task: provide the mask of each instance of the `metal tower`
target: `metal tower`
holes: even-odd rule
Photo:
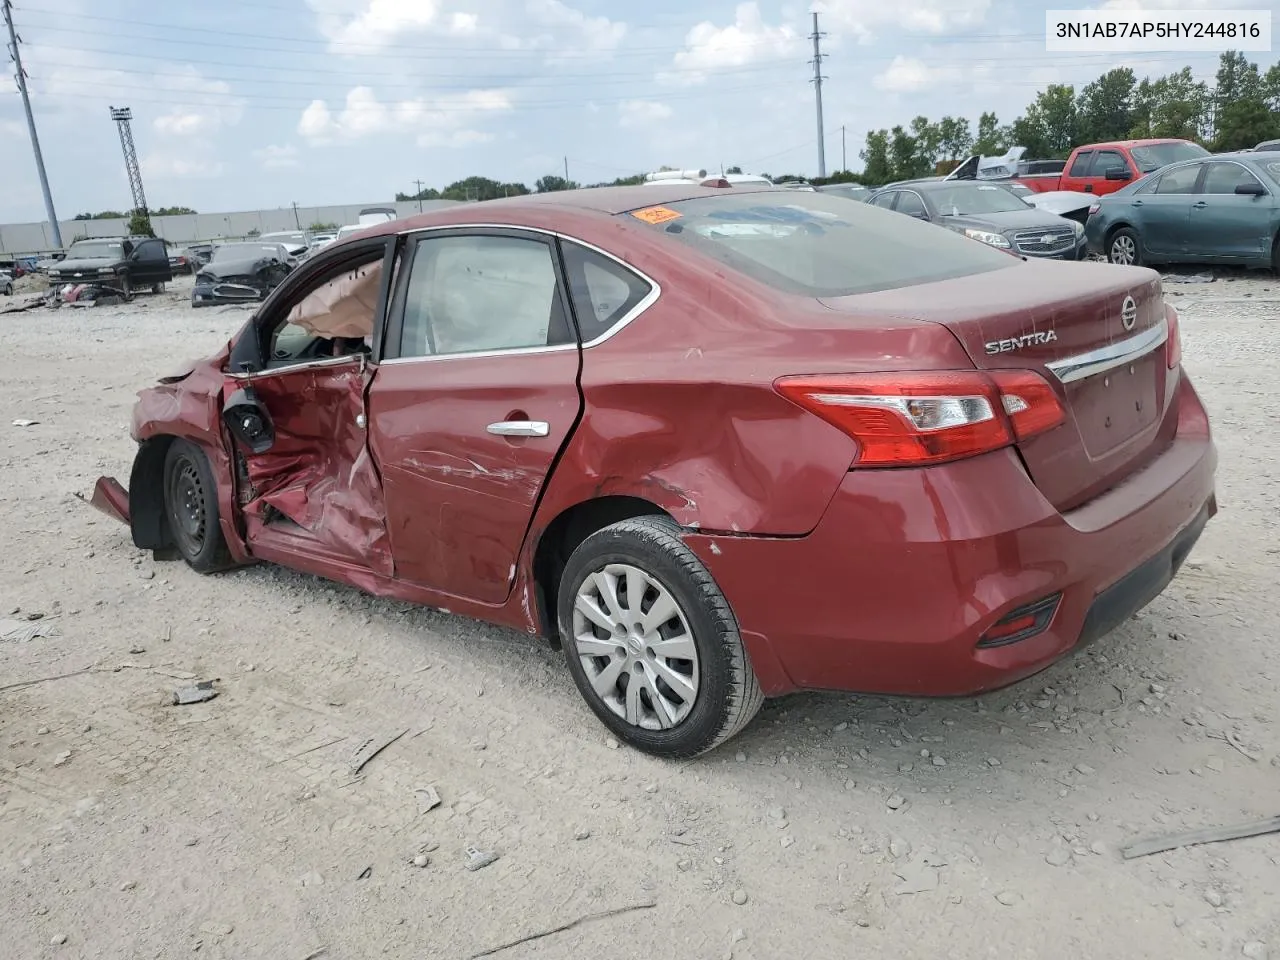
[[[814,69],[814,76],[812,82],[815,87],[817,128],[818,140],[818,178],[826,178],[825,145],[825,138],[822,97],[822,83],[824,78],[821,72],[821,64],[825,56],[821,51],[820,40],[827,35],[819,30],[819,13],[815,10],[812,14],[813,22],[813,32],[809,37],[813,42],[814,58],[811,62]]]
[[[130,182],[135,213],[149,219],[139,164],[132,136],[130,123],[132,116],[130,107],[119,108],[112,106],[110,109],[111,117],[117,124],[128,177]]]

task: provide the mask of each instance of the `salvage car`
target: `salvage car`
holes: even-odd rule
[[[1176,263],[1228,264],[1249,267],[1270,267],[1280,276],[1280,155],[1242,151],[1172,165],[1156,174],[1096,201],[1086,223],[1086,236],[1091,249],[1117,264],[1128,265]]]
[[[1081,258],[1086,249],[1083,224],[1036,208],[999,185],[979,182],[927,180],[897,184],[875,192],[865,201],[870,204],[943,226],[994,247],[1026,256],[1073,260]]]
[[[873,191],[864,185],[852,183],[833,183],[820,186],[816,190],[864,202],[870,197]]]
[[[670,184],[546,193],[448,208],[385,224],[324,249],[286,278],[224,348],[140,392],[131,423],[138,446],[127,486],[103,476],[91,496],[96,507],[130,525],[134,544],[206,572],[267,561],[389,596],[503,624],[561,645],[574,681],[592,711],[617,738],[660,757],[694,757],[741,731],[765,698],[806,688],[920,695],[972,695],[1027,677],[1124,622],[1166,587],[1215,511],[1215,451],[1205,410],[1181,364],[1178,317],[1152,270],[1020,258],[916,219],[820,192]]]
[[[0,294],[7,296],[12,296],[14,292],[14,282],[15,278],[13,273],[7,270],[0,270]]]
[[[136,288],[149,287],[153,293],[159,293],[173,277],[167,248],[163,240],[148,236],[81,239],[73,242],[67,250],[65,258],[48,267],[47,274],[50,284],[94,285],[128,299]]]
[[[215,247],[210,262],[200,268],[196,275],[192,295],[192,307],[198,307],[218,303],[252,302],[264,299],[292,271],[295,261],[289,250],[280,243],[243,242],[223,244]]]

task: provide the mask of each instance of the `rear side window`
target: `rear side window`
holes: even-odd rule
[[[1105,150],[1096,152],[1095,159],[1092,170],[1092,177],[1105,177],[1110,169],[1128,170],[1128,165],[1123,154],[1117,151]]]
[[[583,342],[590,343],[606,333],[640,305],[653,289],[650,283],[616,261],[595,251],[572,242],[565,242],[562,247],[570,295]]]
[[[953,231],[866,204],[854,204],[826,194],[788,191],[702,197],[620,214],[662,232],[675,243],[687,245],[746,276],[787,293],[812,297],[832,297],[905,287],[989,272],[1018,265],[1017,259]]]
[[[1093,156],[1093,151],[1081,151],[1076,156],[1067,175],[1071,177],[1082,178],[1087,176]]]
[[[912,191],[903,191],[900,195],[897,207],[897,212],[905,214],[909,216],[922,218],[927,216],[927,212],[922,200],[919,195]]]
[[[1203,165],[1197,163],[1169,170],[1163,173],[1157,186],[1155,192],[1161,195],[1169,194],[1182,195],[1193,193],[1196,181]]]
[[[871,202],[875,206],[886,209],[890,209],[897,194],[896,190],[876,196]]]

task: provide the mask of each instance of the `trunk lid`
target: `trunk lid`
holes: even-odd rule
[[[1027,261],[1010,270],[868,294],[823,300],[827,307],[866,319],[907,317],[943,325],[956,337],[976,367],[983,370],[1028,369],[1043,374],[1065,405],[1066,423],[1017,447],[1032,478],[1044,496],[1059,510],[1067,510],[1110,488],[1154,458],[1172,439],[1173,419],[1165,416],[1176,385],[1177,370],[1168,370],[1164,346],[1168,331],[1159,277],[1151,270],[1090,263],[1048,263]]]

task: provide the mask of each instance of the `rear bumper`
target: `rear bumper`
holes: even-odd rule
[[[922,470],[851,471],[816,529],[804,538],[780,539],[690,533],[685,539],[711,571],[732,606],[761,684],[768,694],[817,689],[931,696],[967,695],[998,688],[1038,672],[1074,648],[1105,634],[1153,599],[1166,587],[1217,507],[1214,492],[1216,456],[1203,406],[1185,375],[1178,389],[1178,432],[1172,444],[1143,470],[1076,510],[1061,515],[1039,494],[1012,449]],[[1046,629],[1013,643],[979,646],[979,641],[1007,614],[1056,595],[1059,599]]]

